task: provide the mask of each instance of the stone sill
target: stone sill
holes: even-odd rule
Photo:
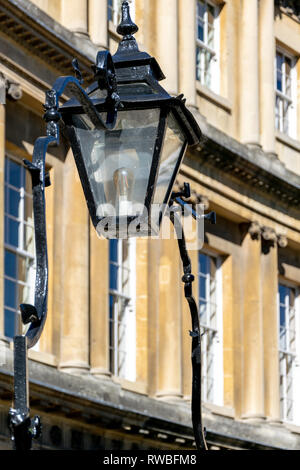
[[[198,81],[196,81],[196,89],[198,94],[214,104],[219,107],[223,109],[230,114],[231,114],[232,110],[232,105],[230,101],[226,98],[222,97],[222,96],[215,93],[211,90],[208,88],[204,86]]]
[[[299,423],[298,425],[291,423],[284,422],[283,424],[285,428],[289,430],[291,432],[296,434],[300,434],[300,427]]]
[[[145,383],[139,382],[134,382],[126,380],[116,376],[113,376],[113,381],[121,386],[122,389],[137,393],[143,395],[148,395],[147,390],[147,386]]]
[[[31,350],[28,351],[28,358],[36,362],[39,362],[53,367],[57,367],[58,366],[58,362],[55,356],[51,354],[43,352],[37,351],[31,349]]]
[[[211,403],[204,402],[203,404],[203,408],[205,411],[205,409],[209,411],[213,414],[226,417],[233,419],[235,418],[235,412],[233,408],[231,407],[229,407],[218,405]]]
[[[293,138],[279,131],[277,131],[275,132],[276,140],[277,140],[282,143],[296,151],[300,152],[300,141]]]
[[[58,362],[55,356],[49,353],[38,351],[29,348],[28,353],[28,359],[32,360],[39,363],[54,367],[58,367]],[[8,340],[8,348],[13,351],[13,342],[12,340]]]

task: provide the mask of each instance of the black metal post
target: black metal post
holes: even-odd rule
[[[12,438],[16,450],[26,451],[31,449],[32,439],[39,437],[41,430],[40,418],[37,416],[32,420],[30,419],[29,410],[28,383],[27,352],[27,338],[24,336],[16,336],[14,339],[14,399],[13,408],[10,409],[9,415]]]
[[[216,224],[216,214],[213,212],[200,216],[195,212],[189,204],[181,199],[181,196],[186,197],[190,197],[190,191],[188,183],[185,183],[185,193],[173,193],[170,205],[171,209],[168,214],[176,232],[178,244],[184,272],[182,279],[184,283],[184,292],[190,309],[192,329],[189,334],[192,338],[192,353],[191,357],[192,363],[192,399],[191,404],[192,420],[196,446],[198,451],[203,451],[208,450],[206,439],[206,431],[203,426],[202,415],[201,380],[201,334],[198,307],[192,292],[192,285],[194,278],[191,267],[191,261],[187,251],[184,233],[180,218],[172,209],[172,205],[175,201],[183,208],[187,209],[194,219],[208,219],[212,224]]]

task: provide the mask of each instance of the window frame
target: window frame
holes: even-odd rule
[[[111,308],[109,305],[109,353],[110,371],[112,375],[133,382],[136,380],[136,239],[131,238],[124,240],[117,240],[117,262],[111,261],[109,252],[109,304],[111,304],[111,297],[113,297],[112,305],[113,313],[113,318],[111,318]],[[122,352],[117,346],[120,344],[119,337],[119,330],[121,323],[119,320],[119,310],[118,308],[120,299],[127,302],[123,326],[126,332],[124,342],[125,348]],[[122,290],[118,290],[122,280],[122,274],[124,269],[128,272],[130,277],[129,286],[129,295],[124,294]],[[110,268],[112,264],[118,268],[118,288],[113,290],[110,286]],[[122,250],[123,242],[128,242],[128,252],[129,266],[125,268],[119,260],[122,258]],[[119,368],[120,351],[126,356],[124,370],[120,372]],[[113,337],[113,344],[111,341],[111,328]]]
[[[274,75],[275,89],[275,126],[276,130],[284,134],[296,139],[297,137],[297,68],[296,66],[297,62],[297,58],[291,53],[279,45],[276,45],[274,67],[275,71]],[[281,54],[285,58],[289,59],[291,63],[290,79],[291,81],[291,92],[290,96],[283,92],[277,89],[277,54]],[[288,128],[286,131],[284,128],[284,115],[282,110],[284,103],[288,103],[288,114],[287,118],[288,124]],[[277,126],[277,99],[279,97],[281,105],[281,111],[279,111],[279,116],[278,118],[279,122]],[[286,76],[281,69],[282,78]],[[284,59],[283,64],[286,63]],[[285,85],[285,79],[284,82]]]
[[[206,361],[204,357],[204,349],[206,345],[205,333],[202,329],[211,332],[215,335],[213,347],[214,349],[213,382],[214,380],[213,396],[212,400],[207,400],[207,384],[202,380],[202,398],[204,402],[215,405],[223,406],[224,402],[224,381],[223,358],[223,295],[222,286],[223,282],[222,277],[222,269],[223,257],[218,254],[207,249],[203,249],[198,252],[198,270],[197,274],[198,282],[199,318],[200,324],[201,336],[202,368],[202,376],[205,367]],[[216,326],[214,329],[209,325],[203,325],[200,316],[200,286],[199,279],[201,275],[199,267],[200,259],[200,255],[204,255],[215,259],[216,273],[215,272],[216,292]],[[208,286],[206,282],[206,293],[208,289]]]
[[[20,312],[18,302],[16,302],[17,308],[15,309],[9,306],[5,305],[5,281],[9,281],[15,283],[17,287],[22,286],[27,287],[29,292],[28,297],[26,300],[27,303],[34,303],[35,280],[36,272],[35,245],[33,207],[32,210],[32,224],[27,222],[24,217],[25,211],[25,197],[32,199],[32,192],[30,193],[26,192],[26,185],[19,188],[6,181],[6,173],[5,171],[4,180],[4,259],[6,252],[8,252],[27,260],[32,264],[28,270],[32,270],[29,275],[29,280],[25,282],[16,277],[16,278],[7,275],[5,269],[5,263],[3,267],[3,275],[4,297],[3,301],[4,317],[4,323],[7,310],[14,315],[14,335],[18,334],[22,334],[23,326],[20,317]],[[20,193],[19,213],[18,217],[6,212],[6,194],[7,188]],[[8,219],[19,223],[18,240],[19,244],[21,242],[18,247],[6,242],[6,232],[8,228],[6,225],[6,216]],[[33,253],[30,252],[24,249],[24,230],[25,226],[29,226],[32,230],[33,242]],[[5,166],[7,160],[9,160],[20,166],[22,174],[26,179],[27,171],[18,157],[17,157],[7,152],[5,154]],[[6,336],[7,339],[12,340],[14,337]],[[18,292],[16,290],[16,296],[18,296]],[[5,322],[4,324],[4,333],[5,331]]]
[[[287,415],[286,397],[286,392],[283,398],[283,405],[281,405],[282,396],[281,394],[281,390],[279,390],[280,398],[280,418],[283,422],[300,425],[300,404],[298,399],[300,392],[300,346],[299,342],[300,336],[300,286],[289,280],[280,277],[278,281],[277,304],[278,338],[278,359],[279,381],[280,381],[281,372],[280,365],[280,355],[288,356],[292,357],[293,364],[292,365],[292,377],[293,385],[292,398],[293,404],[292,419],[289,419]],[[294,303],[295,327],[295,352],[288,350],[290,349],[283,350],[280,346],[280,331],[281,327],[280,320],[280,303],[279,286],[281,285],[294,290]],[[286,384],[286,379],[283,380]]]
[[[210,90],[217,94],[221,93],[220,92],[220,7],[217,3],[212,0],[197,0],[196,3],[196,81]],[[205,65],[202,72],[202,77],[198,78],[198,67],[199,69],[199,74],[201,74],[201,66],[197,64],[198,49],[204,50],[204,54],[206,51],[212,55],[211,80],[210,86],[207,85],[205,76],[206,74]],[[207,31],[208,27],[207,12],[207,5],[210,5],[214,10],[214,20],[213,24],[214,32],[214,48],[212,48],[206,44],[207,40]],[[198,18],[197,7],[200,2],[205,4],[204,29],[204,41],[198,38]],[[202,57],[202,61],[206,59]]]

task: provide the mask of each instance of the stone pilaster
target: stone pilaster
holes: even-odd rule
[[[196,24],[195,17],[196,19],[196,2],[193,0],[179,0],[178,6],[179,28],[179,91],[184,94],[187,101],[187,105],[196,106],[196,68],[190,65],[196,63],[195,52]]]
[[[137,239],[136,248],[136,277],[137,281],[136,290],[136,381],[146,384],[148,383],[148,304],[149,300],[148,295],[148,242],[147,238]],[[151,302],[153,300],[151,294]]]
[[[176,239],[161,239],[161,251],[159,271],[159,310],[158,333],[158,360],[157,365],[158,369],[157,374],[158,380],[157,385],[156,396],[166,400],[174,400],[182,397],[181,351],[181,316],[180,273],[179,252]],[[173,228],[171,228],[171,237],[174,236]]]
[[[105,378],[110,376],[109,365],[109,241],[98,238],[95,228],[90,221],[90,251],[89,255],[90,263],[90,361],[91,373],[96,376]]]
[[[263,320],[262,297],[261,254],[261,229],[257,223],[252,223],[243,241],[243,247],[244,295],[243,350],[243,398],[242,417],[246,419],[257,420],[264,418],[264,383],[263,374],[264,360],[263,337]]]
[[[108,48],[108,37],[107,14],[107,0],[89,0],[88,13],[89,35],[91,40],[101,48]]]
[[[64,253],[63,283],[61,288],[64,288],[63,301],[63,317],[61,321],[61,342],[59,368],[70,373],[82,373],[88,371],[89,367],[89,222],[86,204],[74,159],[70,150],[65,162],[64,175],[64,194],[63,207]]]
[[[88,35],[88,0],[61,0],[61,23],[67,28],[73,32],[79,34],[86,36]]]
[[[263,292],[263,323],[264,345],[264,389],[265,411],[267,419],[271,422],[278,423],[280,419],[279,366],[278,349],[279,351],[278,336],[278,308],[277,303],[278,281],[278,260],[277,237],[275,231],[265,227],[262,232],[262,283],[264,287]]]
[[[240,138],[241,142],[247,144],[255,146],[259,145],[259,134],[260,130],[259,123],[259,81],[258,58],[258,0],[241,0],[241,7],[239,59],[240,61],[240,83],[239,81],[240,90],[239,94],[240,100]]]
[[[147,335],[148,341],[148,394],[154,397],[157,389],[158,374],[158,370],[157,366],[158,362],[158,335],[157,333],[158,329],[159,307],[159,265],[161,245],[161,240],[157,239],[148,239],[148,270],[147,274],[148,282],[148,300],[147,304],[148,312],[148,333]]]
[[[178,36],[177,13],[177,0],[156,1],[156,48],[155,55],[163,71],[166,76],[166,80],[163,81],[163,86],[170,94],[174,95],[178,94]]]
[[[259,5],[259,59],[260,81],[260,133],[261,143],[263,150],[275,155],[275,102],[274,79],[275,36],[274,27],[274,0],[260,0]]]
[[[222,264],[222,278],[223,304],[223,357],[224,379],[224,405],[230,407],[234,408],[234,385],[235,387],[234,378],[235,367],[234,360],[234,355],[235,351],[234,346],[234,328],[235,324],[234,319],[234,289],[238,286],[234,283],[233,272],[233,257],[228,255]]]

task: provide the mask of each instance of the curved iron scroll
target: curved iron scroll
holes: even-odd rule
[[[35,297],[35,305],[21,304],[20,307],[23,324],[31,324],[26,334],[27,340],[27,349],[31,348],[36,344],[40,337],[46,320],[47,306],[48,276],[48,268],[47,245],[45,207],[45,187],[49,182],[45,174],[45,158],[48,146],[57,142],[56,138],[52,136],[38,138],[35,143],[32,162],[25,160],[24,163],[30,172],[32,180],[33,209],[35,238],[36,262]]]
[[[20,308],[24,324],[31,323],[26,335],[28,348],[33,347],[39,339],[46,319],[47,303],[48,268],[46,228],[45,209],[45,198],[44,191],[49,182],[45,173],[45,159],[48,145],[59,145],[59,122],[61,118],[59,111],[59,100],[62,94],[67,91],[81,102],[84,111],[98,129],[112,129],[115,125],[117,117],[117,109],[120,104],[118,98],[115,87],[104,81],[102,87],[108,86],[108,98],[112,106],[107,115],[106,124],[102,119],[89,97],[81,86],[79,80],[72,76],[57,78],[52,90],[46,92],[45,111],[44,118],[47,123],[47,136],[38,138],[35,143],[32,162],[25,160],[24,163],[31,174],[32,180],[34,222],[35,229],[36,259],[37,266],[35,288],[35,305],[22,304]],[[112,60],[109,60],[110,54],[106,50],[97,55],[97,71],[102,73],[102,77],[107,74],[114,84],[112,77],[114,73]]]

